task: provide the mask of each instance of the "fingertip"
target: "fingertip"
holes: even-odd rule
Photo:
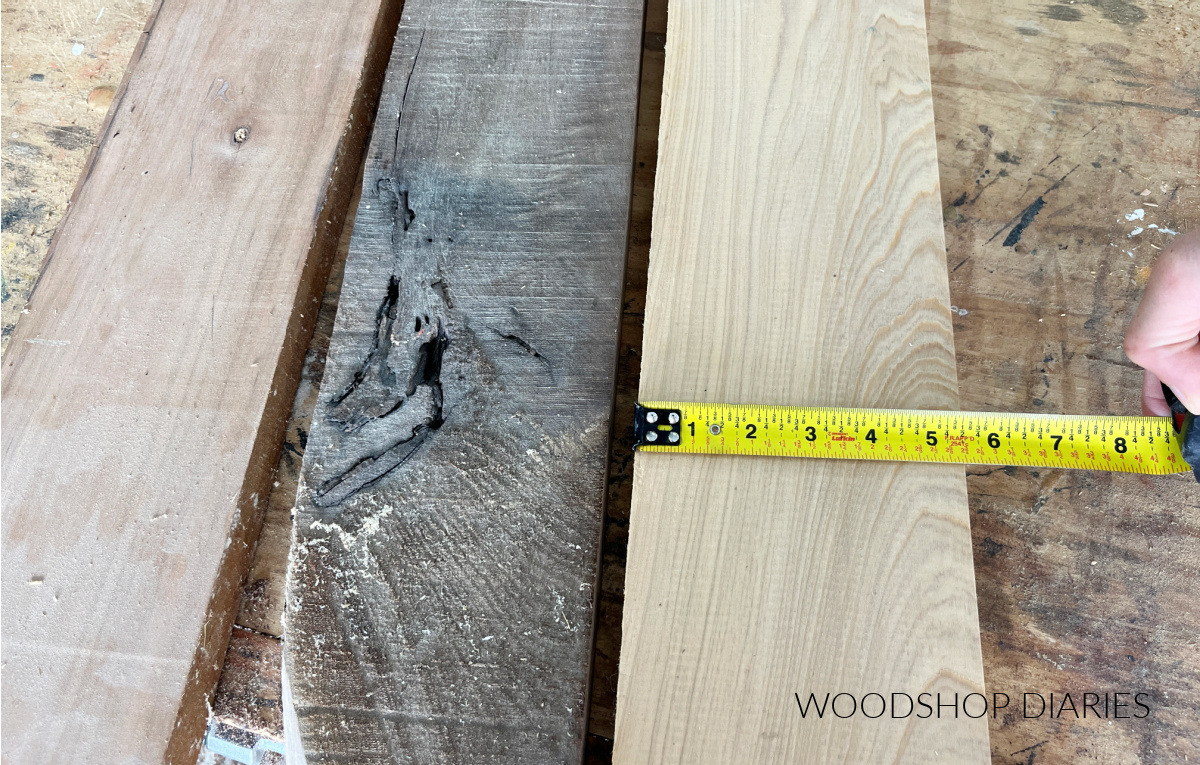
[[[1151,372],[1147,371],[1144,374],[1142,405],[1143,414],[1147,416],[1171,416],[1171,410],[1166,401],[1159,378]]]
[[[1171,411],[1169,407],[1163,399],[1156,400],[1144,398],[1142,407],[1143,415],[1148,416],[1171,416]]]

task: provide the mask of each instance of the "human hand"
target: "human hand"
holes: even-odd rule
[[[1127,356],[1146,370],[1143,389],[1143,412],[1148,415],[1169,416],[1170,412],[1159,383],[1166,383],[1191,413],[1200,414],[1200,226],[1179,238],[1160,256],[1154,266],[1143,297],[1125,336],[1124,347]]]

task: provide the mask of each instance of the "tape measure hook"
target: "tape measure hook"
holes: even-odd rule
[[[650,408],[638,403],[635,407],[635,433],[634,450],[644,446],[679,446],[681,439],[682,415],[680,409],[666,408]]]

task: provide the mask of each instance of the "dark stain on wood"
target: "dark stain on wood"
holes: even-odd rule
[[[1020,240],[1025,230],[1033,221],[1045,205],[1045,201],[1043,197],[1039,196],[1020,213],[1018,222],[1012,228],[1010,232],[1003,242],[1003,246],[1007,247],[1011,247],[1017,244]]]
[[[1081,4],[1098,9],[1106,20],[1125,27],[1139,24],[1147,18],[1146,12],[1136,4],[1127,0],[1082,0]],[[1085,17],[1081,9],[1073,4],[1058,3],[1047,7],[1041,12],[1048,18],[1059,21],[1076,22],[1082,21]]]
[[[1099,9],[1105,18],[1114,23],[1125,26],[1138,24],[1146,20],[1146,12],[1136,4],[1127,0],[1084,0],[1085,4]]]
[[[39,225],[47,218],[49,211],[48,206],[28,196],[18,196],[6,201],[0,219],[0,230],[7,230],[18,224],[23,223],[33,226]]]
[[[60,148],[68,150],[82,149],[91,145],[95,138],[95,133],[87,128],[82,126],[69,125],[52,127],[46,131],[46,135],[50,142]]]
[[[1083,18],[1083,14],[1081,10],[1070,5],[1062,4],[1055,4],[1047,7],[1043,12],[1046,17],[1060,21],[1076,22]]]

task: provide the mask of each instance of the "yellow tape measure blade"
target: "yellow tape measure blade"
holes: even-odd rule
[[[1170,418],[1093,416],[835,408],[820,408],[668,402],[649,402],[638,405],[635,447],[641,451],[1002,465],[1115,471],[1148,474],[1170,474],[1188,471]]]

